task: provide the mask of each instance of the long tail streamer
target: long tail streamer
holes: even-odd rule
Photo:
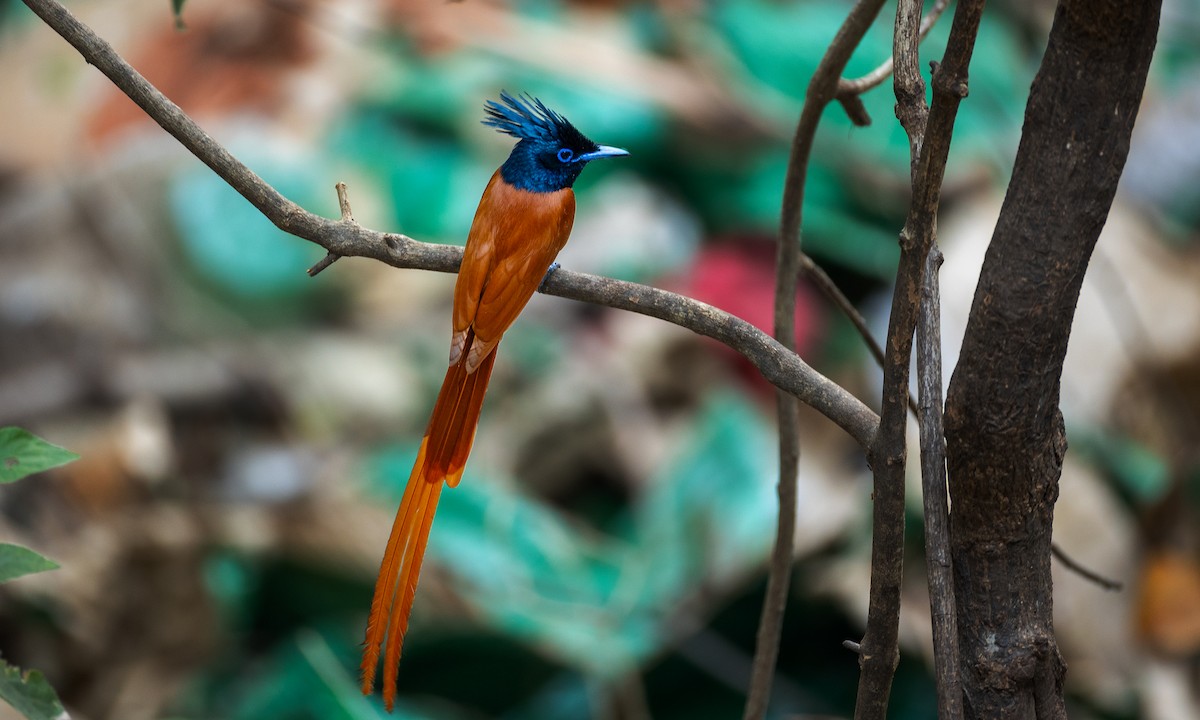
[[[431,526],[443,484],[455,487],[461,478],[473,441],[482,405],[496,354],[493,350],[472,374],[465,370],[466,351],[457,363],[448,369],[391,531],[376,584],[367,626],[361,670],[363,694],[371,694],[379,660],[383,653],[383,698],[389,712],[394,706],[399,661]],[[470,332],[466,343],[468,351],[475,337]]]

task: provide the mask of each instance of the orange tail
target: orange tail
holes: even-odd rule
[[[375,588],[367,626],[361,670],[363,694],[371,694],[380,653],[384,650],[383,697],[389,712],[394,704],[398,663],[431,526],[444,480],[453,488],[459,483],[471,448],[496,353],[492,351],[473,373],[467,374],[464,365],[468,353],[464,352],[460,361],[448,369],[398,511],[386,548]],[[474,339],[473,333],[468,333],[467,350]]]

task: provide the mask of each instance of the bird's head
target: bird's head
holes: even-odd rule
[[[598,145],[586,137],[562,116],[546,107],[541,101],[528,95],[519,98],[502,91],[500,95],[501,102],[488,101],[485,106],[486,116],[482,123],[519,139],[501,170],[504,180],[521,189],[534,192],[552,192],[571,187],[588,162],[602,158],[629,155],[624,149]]]

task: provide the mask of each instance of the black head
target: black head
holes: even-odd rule
[[[587,163],[595,159],[627,155],[627,151],[597,144],[586,137],[562,116],[546,107],[540,100],[526,95],[520,99],[502,91],[499,97],[503,104],[487,100],[483,123],[519,139],[501,170],[504,180],[519,188],[534,192],[552,192],[571,187]]]

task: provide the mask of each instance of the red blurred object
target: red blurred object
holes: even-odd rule
[[[703,247],[697,255],[689,273],[685,277],[665,283],[673,290],[714,306],[745,320],[773,335],[775,279],[776,243],[770,239],[751,237],[719,240]],[[822,327],[813,292],[802,282],[797,289],[795,327],[798,353],[802,356],[810,354],[819,339]],[[753,383],[765,389],[770,387],[748,360],[726,346],[714,343],[723,352],[734,358],[740,373]]]

